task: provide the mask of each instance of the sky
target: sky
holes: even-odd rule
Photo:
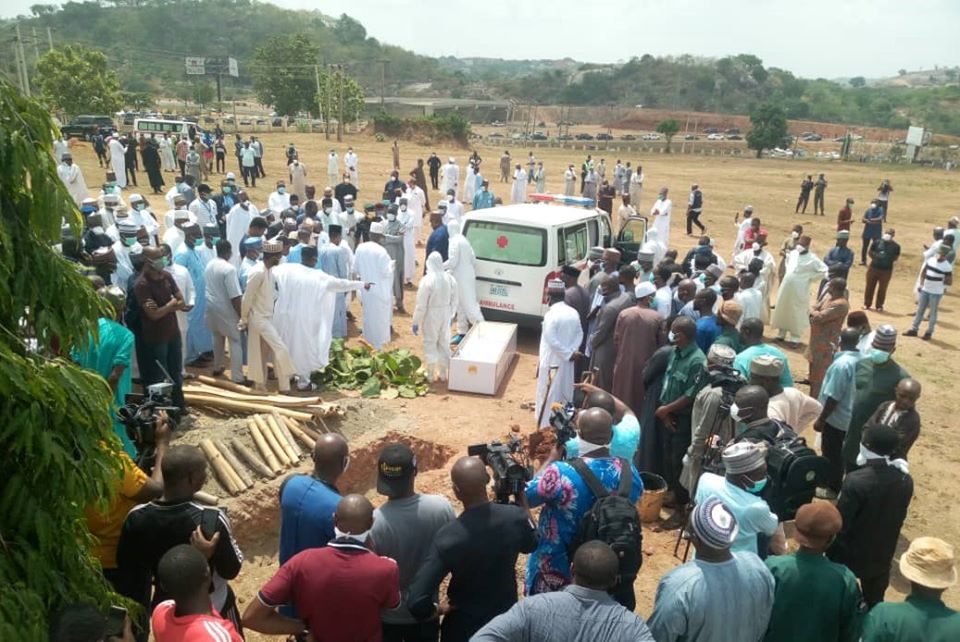
[[[960,0],[592,0],[442,0],[273,0],[274,4],[293,9],[317,9],[333,17],[345,12],[361,22],[373,38],[427,55],[479,56],[517,59],[568,58],[586,62],[614,62],[643,54],[717,57],[741,53],[755,54],[768,66],[780,67],[803,77],[883,77],[896,75],[898,69],[917,70],[960,65]],[[3,0],[0,4],[0,17],[29,13],[29,5],[49,0]]]

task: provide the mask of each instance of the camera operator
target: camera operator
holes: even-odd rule
[[[697,395],[694,401],[692,413],[692,441],[683,460],[683,468],[679,482],[690,492],[694,492],[705,463],[709,462],[716,445],[722,447],[734,438],[734,421],[729,414],[736,391],[745,384],[744,378],[733,367],[736,352],[730,346],[714,343],[709,349],[707,356],[707,368],[708,384]]]
[[[423,563],[409,587],[406,600],[410,613],[420,620],[428,620],[440,615],[444,616],[441,628],[441,642],[467,642],[475,632],[494,617],[508,610],[517,600],[515,567],[519,554],[533,551],[537,543],[537,534],[522,492],[517,498],[520,506],[491,502],[487,490],[491,479],[482,460],[474,455],[459,458],[452,468],[451,479],[454,492],[464,509],[460,516],[437,530]],[[447,603],[437,605],[435,601],[440,584],[448,573],[451,577],[447,591]]]
[[[526,498],[530,507],[543,506],[538,522],[539,544],[528,559],[525,590],[528,595],[560,590],[570,583],[570,553],[568,549],[579,533],[581,522],[596,500],[587,483],[570,462],[562,461],[562,445],[556,445],[544,465],[526,486]],[[630,500],[635,503],[642,492],[642,483],[636,469],[627,461],[629,471],[622,471],[622,459],[612,457],[609,448],[613,435],[613,420],[609,412],[600,408],[589,408],[578,413],[577,422],[580,435],[579,452],[584,464],[609,493],[619,487],[622,474],[632,474]],[[634,601],[632,581],[624,577],[613,596],[630,610]]]
[[[574,385],[585,394],[581,409],[600,408],[607,411],[612,417],[614,422],[612,427],[613,435],[610,445],[610,453],[612,457],[621,457],[633,461],[639,444],[641,433],[641,427],[635,414],[624,402],[595,385],[588,383],[580,383]],[[580,452],[580,441],[577,436],[565,442],[566,458],[570,459],[578,457]]]
[[[163,491],[162,463],[169,446],[171,426],[165,413],[161,411],[156,415],[155,452],[155,463],[150,477],[138,467],[123,449],[114,453],[122,466],[122,473],[113,482],[114,499],[103,512],[96,506],[89,506],[86,511],[86,519],[89,530],[96,540],[92,553],[99,560],[104,576],[113,587],[116,592],[132,599],[140,598],[129,576],[117,567],[117,549],[124,521],[129,511],[136,506],[160,497]]]
[[[234,538],[226,514],[219,509],[204,506],[193,501],[193,495],[203,487],[208,475],[206,458],[198,446],[180,445],[169,449],[162,461],[163,493],[160,499],[135,507],[127,516],[122,528],[117,550],[117,561],[120,569],[135,578],[140,592],[135,598],[145,606],[154,605],[169,597],[160,587],[155,591],[151,602],[149,593],[151,583],[157,572],[159,561],[168,550],[180,544],[191,544],[207,557],[213,570],[211,599],[214,607],[221,616],[231,621],[238,632],[242,632],[235,597],[226,581],[238,576],[243,558]]]
[[[795,437],[796,433],[790,426],[769,416],[769,397],[765,389],[757,385],[745,385],[736,394],[734,404],[731,408],[731,415],[735,414],[734,419],[746,427],[744,431],[737,435],[735,441],[763,442],[769,447],[784,439]]]
[[[114,623],[95,607],[85,603],[77,603],[63,606],[51,616],[49,642],[135,642],[129,617],[125,617],[120,625],[118,632]]]

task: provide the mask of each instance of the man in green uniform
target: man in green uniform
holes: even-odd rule
[[[862,641],[867,642],[949,642],[960,640],[960,614],[944,605],[942,598],[943,591],[957,583],[956,561],[954,548],[943,540],[932,537],[918,537],[912,541],[907,551],[900,559],[899,568],[902,576],[911,582],[911,592],[903,603],[880,603],[870,612],[865,620]]]
[[[843,443],[842,454],[846,473],[857,468],[856,461],[859,450],[863,428],[867,421],[882,403],[895,399],[897,384],[903,379],[911,377],[907,371],[891,358],[896,347],[897,331],[893,326],[885,324],[876,328],[870,354],[858,363],[856,368],[854,405],[849,427]]]
[[[659,397],[661,405],[656,411],[657,429],[661,431],[662,457],[664,476],[672,493],[675,505],[685,505],[689,500],[689,493],[679,482],[682,466],[682,460],[691,442],[691,417],[693,402],[701,388],[707,383],[706,370],[706,357],[695,342],[696,332],[696,323],[688,317],[678,317],[672,323],[669,339],[676,346],[669,359],[663,388]]]
[[[775,598],[769,626],[764,641],[769,642],[855,642],[859,640],[861,619],[865,611],[865,605],[855,576],[846,566],[829,561],[823,554],[842,527],[842,518],[836,507],[826,501],[804,504],[796,513],[794,538],[800,549],[792,554],[767,557],[765,561],[775,580]]]

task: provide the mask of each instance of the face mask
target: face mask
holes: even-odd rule
[[[194,247],[198,248],[203,246],[204,244],[204,239],[202,238],[198,238],[194,240]]]
[[[247,201],[242,201],[240,204],[242,208],[246,210],[247,209],[249,208],[249,202]]]
[[[232,190],[231,186],[227,185],[222,188],[224,194],[229,194]]]
[[[751,486],[748,486],[745,490],[750,493],[755,494],[759,494],[766,486],[769,479],[765,477],[764,479],[753,482]]]
[[[669,343],[671,344],[675,344],[676,342],[676,337],[675,333],[671,330],[669,330],[667,338]]]
[[[142,211],[146,208],[145,204],[141,203],[137,203],[136,205],[135,203],[135,209],[138,211]]]
[[[365,544],[367,539],[368,539],[371,531],[369,530],[356,534],[347,533],[342,531],[335,526],[334,529],[336,538],[345,538],[353,540],[361,544]]]
[[[651,298],[650,300],[649,298],[649,305],[650,309],[655,310],[656,310],[658,305],[658,301],[655,299]]]
[[[284,186],[281,186],[277,188],[277,192],[280,194],[284,194],[285,192],[286,191]]]
[[[888,242],[892,240],[892,236],[889,234],[886,234],[882,235],[882,240],[886,242]]]
[[[154,260],[150,262],[151,267],[156,270],[163,270],[167,265],[167,260],[164,256],[163,258]]]
[[[579,438],[579,451],[581,456],[587,456],[588,454],[604,448],[608,448],[609,444],[597,444],[589,442],[582,438]]]
[[[221,237],[210,237],[211,245],[215,246],[221,239],[219,238]]]
[[[353,207],[347,207],[347,212],[352,214],[353,213],[355,208]]]
[[[133,237],[129,238],[123,238],[123,243],[128,247],[135,245],[137,243],[137,239],[136,237]]]
[[[407,211],[407,206],[401,206],[400,208],[399,206],[399,211],[403,212]]]
[[[791,237],[794,239],[798,239],[800,235],[799,232],[795,231],[792,231],[791,233]]]
[[[387,216],[387,220],[390,221],[395,221],[397,217],[396,214],[388,214]]]
[[[885,351],[874,348],[871,350],[870,355],[871,360],[876,364],[883,364],[890,360],[890,353]]]
[[[739,422],[746,423],[748,420],[741,415],[741,410],[735,402],[731,403],[730,410],[730,415],[733,420]]]

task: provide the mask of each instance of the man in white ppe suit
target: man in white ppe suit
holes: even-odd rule
[[[427,258],[426,274],[419,284],[415,309],[413,316],[413,335],[422,330],[423,345],[428,381],[446,381],[450,357],[450,320],[457,305],[457,284],[454,278],[443,270],[443,260],[438,252],[432,252]]]
[[[447,226],[449,235],[448,254],[448,259],[444,264],[444,269],[452,274],[456,281],[458,293],[457,316],[457,331],[460,336],[466,334],[470,327],[484,320],[477,300],[476,279],[476,256],[469,242],[461,232],[461,224],[457,221],[451,221]]]

